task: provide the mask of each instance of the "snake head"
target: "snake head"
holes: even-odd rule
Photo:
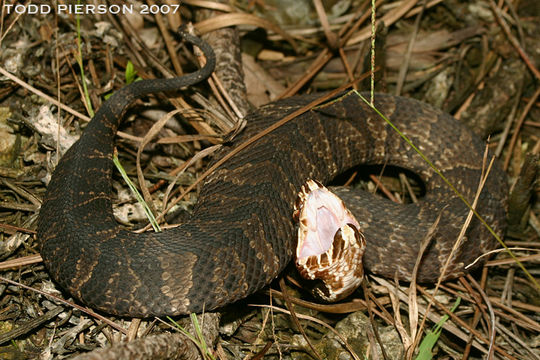
[[[293,216],[298,223],[298,240],[295,264],[301,276],[308,280],[314,281],[313,291],[314,295],[326,301],[337,301],[349,295],[360,285],[364,275],[362,260],[366,244],[364,236],[360,231],[360,225],[353,215],[346,207],[342,200],[321,184],[309,179],[302,187],[297,199]]]

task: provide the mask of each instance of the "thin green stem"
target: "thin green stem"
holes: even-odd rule
[[[464,197],[444,175],[414,144],[406,135],[402,132],[383,114],[372,104],[366,99],[356,90],[351,90],[368,105],[407,142],[436,173],[454,192],[461,200],[474,214],[478,220],[482,223],[501,245],[524,272],[539,291],[540,289],[540,285],[535,278],[531,275],[498,235],[484,219],[471,205]]]
[[[90,99],[85,77],[84,66],[82,52],[82,43],[80,23],[80,16],[78,13],[76,16],[77,39],[78,55],[76,56],[76,60],[79,66],[81,74],[81,79],[84,95],[85,100],[90,117],[94,117],[94,113]],[[78,0],[77,3],[79,6],[82,2]]]

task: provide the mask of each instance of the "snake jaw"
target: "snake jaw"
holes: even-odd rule
[[[297,199],[293,216],[299,222],[298,233],[298,241],[295,264],[301,276],[309,280],[318,280],[313,289],[314,294],[326,301],[337,301],[349,295],[359,286],[363,278],[363,270],[362,257],[364,253],[366,244],[363,234],[359,231],[360,225],[353,215],[345,206],[343,201],[321,184],[309,179],[302,187]]]

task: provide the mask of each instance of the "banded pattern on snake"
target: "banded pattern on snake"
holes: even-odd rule
[[[292,215],[294,202],[301,185],[310,177],[327,184],[339,174],[359,164],[384,164],[400,166],[414,171],[425,184],[426,196],[418,204],[400,205],[367,194],[361,195],[344,188],[339,193],[361,224],[368,243],[364,261],[367,270],[385,276],[409,279],[422,238],[440,213],[441,220],[420,267],[417,280],[424,282],[436,280],[468,212],[466,207],[414,150],[370,108],[354,94],[341,94],[337,100],[307,112],[265,136],[223,164],[205,180],[191,218],[179,227],[158,233],[135,234],[120,227],[113,218],[111,185],[113,141],[124,110],[133,100],[149,93],[174,90],[198,82],[209,75],[213,67],[211,49],[197,38],[184,34],[185,38],[203,49],[209,60],[203,69],[185,78],[138,82],[120,90],[102,106],[79,140],[61,159],[49,185],[40,214],[38,228],[42,257],[53,279],[76,298],[91,307],[114,314],[140,317],[181,314],[213,309],[243,298],[271,282],[290,261],[295,245]],[[480,179],[484,144],[452,117],[419,101],[387,95],[376,95],[374,104],[422,150],[468,200],[472,201]],[[216,158],[314,99],[316,95],[288,99],[264,106],[247,117],[247,127]],[[499,234],[503,231],[506,201],[505,174],[496,165],[487,180],[477,206],[478,211]],[[474,218],[467,232],[465,241],[452,260],[447,278],[463,274],[463,266],[494,246],[494,241],[486,229]]]

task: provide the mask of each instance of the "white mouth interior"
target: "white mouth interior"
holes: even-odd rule
[[[303,239],[299,239],[299,247],[297,253],[297,258],[303,258],[311,256],[316,256],[325,253],[331,248],[335,235],[340,228],[348,224],[352,224],[360,228],[356,220],[348,214],[342,201],[334,194],[325,189],[314,189],[308,195],[302,209],[300,227],[305,226]]]

